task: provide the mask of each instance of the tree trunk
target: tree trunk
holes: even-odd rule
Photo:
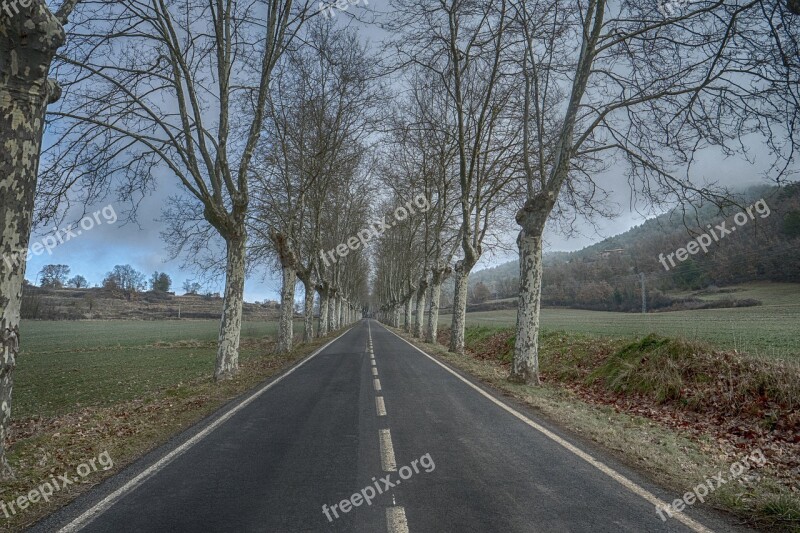
[[[400,325],[400,318],[401,310],[399,306],[396,306],[392,308],[392,326],[399,329]]]
[[[297,274],[295,270],[287,265],[282,268],[281,311],[279,322],[277,353],[286,353],[291,351],[293,347],[293,329],[294,307],[295,290],[297,281]]]
[[[346,326],[345,317],[344,313],[345,313],[346,302],[341,298],[339,298],[337,306],[338,308],[338,324],[340,329]]]
[[[337,321],[336,306],[337,297],[335,293],[329,297],[329,307],[328,314],[329,326],[329,331],[333,332],[338,329]]]
[[[542,235],[544,227],[528,233],[525,229],[520,231],[517,241],[519,249],[520,278],[514,359],[510,380],[517,382],[539,385],[538,337],[540,324],[540,308],[542,285],[542,274],[543,270],[542,259],[543,242]]]
[[[464,337],[468,282],[470,269],[460,260],[455,267],[455,287],[454,292],[452,322],[450,334],[451,335],[449,349],[453,353],[464,354]]]
[[[413,295],[405,302],[404,307],[404,324],[403,329],[405,333],[410,333],[412,330],[412,310],[415,305],[413,301]]]
[[[246,235],[242,234],[227,239],[227,252],[226,279],[223,309],[220,327],[219,342],[214,379],[219,381],[231,378],[238,370],[238,355],[242,318],[245,264]]]
[[[328,319],[329,309],[329,295],[327,290],[318,290],[319,296],[319,318],[318,337],[323,337],[327,335],[329,330],[328,329],[329,323]]]
[[[416,306],[416,313],[414,323],[414,329],[413,336],[422,340],[423,334],[425,303],[425,299],[427,283],[423,282],[420,286],[420,288],[417,293]]]
[[[442,277],[439,273],[434,273],[429,291],[429,298],[428,321],[425,341],[428,343],[436,343],[438,332],[438,319],[440,304],[442,281]]]
[[[314,338],[313,329],[313,322],[314,296],[315,296],[313,287],[310,281],[304,283],[303,281],[305,294],[304,301],[304,327],[303,342],[309,342]]]
[[[0,152],[0,283],[0,405],[0,480],[14,477],[6,456],[5,444],[11,416],[13,384],[13,376],[20,345],[19,322],[28,243],[30,236],[35,192],[37,181],[46,106],[59,98],[60,90],[56,83],[47,78],[52,60],[58,48],[64,43],[65,34],[61,24],[42,3],[34,2],[25,7],[19,3],[13,5],[17,11],[13,17],[4,12],[0,17]]]

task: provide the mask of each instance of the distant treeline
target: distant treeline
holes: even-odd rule
[[[663,293],[676,290],[696,290],[753,281],[800,282],[800,184],[795,183],[781,187],[760,187],[750,189],[738,199],[739,206],[732,206],[721,211],[715,206],[706,206],[690,213],[677,209],[647,222],[626,232],[576,252],[548,254],[545,258],[542,305],[618,311],[640,311],[642,306],[640,273],[644,273],[649,309],[698,307],[699,301],[678,300]],[[472,274],[470,281],[471,287],[481,283],[487,287],[495,299],[513,298],[517,295],[518,265],[514,261]],[[737,230],[712,243],[705,254],[701,249],[683,261],[674,260],[676,266],[666,270],[659,258],[675,252],[700,235],[709,232],[725,221],[728,229],[735,226]],[[731,218],[762,198],[770,210],[755,214],[739,227]],[[722,305],[751,305],[755,302],[730,300]]]

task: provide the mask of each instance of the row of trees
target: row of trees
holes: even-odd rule
[[[10,153],[0,161],[1,252],[10,253],[27,247],[33,222],[44,224],[59,218],[67,202],[93,205],[112,191],[131,204],[130,218],[135,221],[140,200],[154,189],[158,180],[175,179],[180,192],[167,200],[163,235],[172,251],[208,278],[224,278],[224,299],[214,377],[220,381],[236,375],[246,272],[276,265],[283,274],[281,325],[278,346],[282,352],[293,347],[292,311],[297,278],[305,288],[306,341],[313,335],[312,312],[316,293],[320,309],[317,336],[356,320],[366,299],[369,266],[362,248],[332,262],[324,261],[319,252],[339,246],[366,225],[371,213],[367,138],[380,96],[375,68],[352,32],[334,29],[333,22],[321,20],[316,1],[277,0],[189,2],[65,0],[56,13],[42,0],[32,0],[14,16],[0,19],[0,95],[0,144]],[[11,413],[13,373],[19,351],[19,311],[25,264],[21,261],[0,263],[1,342],[0,391],[0,471],[9,476],[4,445]],[[137,289],[143,280],[129,272],[119,272],[108,278],[119,286]],[[45,114],[50,134],[42,151]],[[58,72],[59,80],[47,78],[51,69]],[[150,280],[162,287],[166,279]]]
[[[169,292],[172,284],[171,277],[167,273],[155,271],[147,282],[145,276],[130,265],[116,265],[112,271],[108,273],[103,280],[103,287],[135,292],[149,289],[154,291]],[[71,271],[69,265],[55,264],[44,265],[39,274],[40,286],[44,288],[59,288],[69,287],[78,289],[86,288],[90,285],[84,276],[78,275],[68,279]],[[188,280],[184,285],[184,291],[188,294],[197,294],[202,288],[200,284]]]
[[[394,0],[385,28],[392,32],[383,57],[368,55],[354,34],[320,19],[317,2],[289,0],[183,2],[66,0],[54,14],[43,0],[33,0],[15,16],[0,18],[0,96],[0,143],[9,154],[0,160],[1,252],[10,254],[27,247],[33,220],[44,223],[60,216],[65,201],[93,204],[113,190],[130,203],[132,220],[140,201],[160,181],[174,179],[179,191],[166,205],[164,236],[172,251],[211,278],[225,277],[224,301],[214,375],[219,381],[236,375],[246,273],[272,265],[282,276],[279,350],[293,347],[292,311],[297,280],[304,286],[305,339],[312,338],[314,295],[319,299],[318,336],[354,320],[367,300],[371,266],[364,247],[349,246],[359,231],[421,193],[432,207],[404,218],[375,240],[372,279],[373,304],[395,323],[404,312],[408,329],[430,340],[435,339],[442,282],[454,276],[452,351],[462,351],[469,273],[514,219],[520,228],[520,304],[513,378],[538,381],[538,313],[541,290],[542,230],[552,215],[568,224],[577,215],[604,214],[599,173],[614,161],[628,163],[632,193],[656,204],[677,199],[725,201],[724,191],[696,184],[683,173],[699,148],[713,146],[730,153],[743,150],[742,136],[761,134],[776,157],[775,174],[790,167],[797,128],[798,31],[786,5],[778,0],[696,1],[665,19],[651,2],[607,4],[606,0],[441,0]],[[19,349],[19,307],[25,262],[0,262],[0,406],[0,443],[4,442],[11,412],[12,375]],[[402,74],[403,94],[392,95],[379,83],[385,67]],[[39,166],[46,112],[50,134]],[[58,80],[47,79],[57,52]],[[0,466],[8,473],[3,447]]]
[[[605,200],[610,191],[601,176],[614,165],[627,169],[631,197],[637,205],[727,206],[734,201],[727,188],[694,173],[695,160],[711,153],[747,158],[753,142],[762,142],[770,156],[760,163],[767,177],[779,181],[796,174],[797,128],[800,117],[800,34],[795,4],[768,0],[729,2],[711,0],[691,2],[664,16],[655,2],[630,2],[539,0],[453,1],[394,0],[392,52],[410,87],[398,131],[389,142],[402,147],[404,170],[398,177],[405,187],[432,190],[435,215],[442,213],[449,224],[433,230],[422,224],[403,238],[383,239],[376,260],[376,304],[383,318],[397,325],[402,310],[411,331],[410,308],[416,308],[415,335],[424,316],[419,303],[427,290],[429,330],[435,331],[437,284],[443,273],[454,273],[455,287],[450,350],[462,352],[468,275],[491,241],[491,233],[514,221],[519,229],[517,244],[519,255],[518,315],[512,380],[537,384],[539,313],[541,304],[543,232],[549,220],[568,233],[577,219],[612,215]],[[418,130],[433,138],[420,142],[413,137]],[[457,251],[438,244],[457,242]]]

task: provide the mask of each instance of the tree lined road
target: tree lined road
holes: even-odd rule
[[[500,404],[372,320],[364,320],[300,365],[172,460],[131,489],[108,500],[109,494],[150,467],[156,457],[147,458],[35,527],[33,531],[78,530],[93,532],[122,531],[329,531],[388,532],[681,531],[732,530],[731,526],[690,509],[692,519],[661,521],[643,491],[669,502],[677,496],[643,483],[637,476],[593,453],[594,465],[569,450],[553,428],[540,431],[530,425],[543,424]],[[379,483],[386,475],[396,487],[343,513],[341,501]],[[92,518],[74,523],[89,510]],[[429,469],[419,459],[429,454]],[[337,513],[323,513],[323,504]],[[99,513],[91,511],[102,500]]]

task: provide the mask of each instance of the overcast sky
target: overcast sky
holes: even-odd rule
[[[129,264],[149,276],[156,270],[168,272],[173,281],[173,289],[180,293],[184,280],[199,278],[195,273],[181,269],[182,259],[169,260],[165,244],[159,234],[162,225],[159,221],[165,198],[179,191],[175,178],[163,177],[155,192],[144,199],[139,209],[139,224],[124,223],[122,215],[129,207],[116,203],[112,197],[89,211],[94,211],[110,204],[120,216],[120,220],[111,225],[101,216],[102,223],[74,237],[47,253],[32,257],[28,264],[27,278],[35,283],[39,271],[45,264],[65,264],[71,267],[71,275],[81,274],[93,285],[100,284],[105,274],[118,264]],[[630,203],[628,186],[625,179],[625,169],[621,167],[605,174],[601,179],[606,189],[612,192],[612,200],[617,205],[618,218],[599,222],[599,232],[585,222],[578,227],[582,235],[568,239],[552,231],[547,231],[547,251],[574,251],[607,237],[621,233],[643,222],[645,218]],[[695,176],[730,186],[743,187],[764,183],[759,171],[759,150],[756,146],[753,154],[756,158],[755,166],[740,159],[725,159],[713,153],[705,154],[695,169]],[[247,301],[277,299],[280,285],[279,277],[267,272],[259,272],[248,279],[244,295]],[[362,14],[376,14],[387,5],[386,0],[371,0],[365,8],[363,2],[352,10],[362,10]],[[515,258],[512,254],[501,253],[483,258],[476,270]],[[362,32],[373,44],[381,39],[381,31],[371,25]],[[222,280],[206,288],[214,292],[222,292]],[[517,232],[511,232],[507,237],[507,243],[513,244]],[[44,232],[32,236],[31,245],[41,239]],[[766,160],[766,150],[760,155]],[[638,206],[640,212],[646,206]]]

